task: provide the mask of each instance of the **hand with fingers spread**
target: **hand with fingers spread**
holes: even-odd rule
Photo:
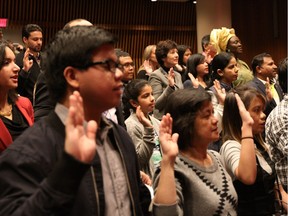
[[[168,82],[170,87],[174,87],[175,83],[175,73],[173,69],[174,68],[170,68],[170,69],[168,73]]]
[[[270,101],[274,98],[273,97],[271,89],[270,81],[269,77],[267,77],[265,85],[266,97],[268,101]]]
[[[139,121],[144,127],[148,127],[152,128],[153,126],[151,122],[145,115],[142,110],[140,106],[139,105],[136,109],[136,115]]]
[[[224,88],[221,88],[220,82],[218,80],[214,80],[213,83],[214,83],[214,87],[216,92],[216,96],[218,100],[219,104],[225,105],[224,104],[225,99],[226,95],[226,92]]]
[[[30,50],[31,49],[27,48],[24,54],[23,61],[23,69],[26,73],[27,72],[29,71],[33,64],[33,60],[31,59],[29,59],[29,55],[33,55],[30,53]]]
[[[82,97],[80,96],[79,92],[75,91],[69,98],[70,105],[69,109],[69,113],[67,119],[66,128],[65,151],[76,159],[84,163],[90,163],[93,159],[95,155],[96,151],[96,139],[97,123],[93,120],[89,121],[85,130],[84,125],[84,114]]]
[[[198,78],[195,78],[192,73],[188,73],[188,75],[191,81],[194,88],[198,88],[199,87],[199,83]]]

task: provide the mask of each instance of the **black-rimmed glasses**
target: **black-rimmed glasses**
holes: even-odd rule
[[[106,60],[94,62],[91,62],[83,66],[79,67],[76,68],[86,69],[90,67],[92,67],[98,65],[103,65],[104,68],[113,73],[116,73],[116,69],[118,68],[118,63],[117,63],[114,61],[110,59],[106,59]]]

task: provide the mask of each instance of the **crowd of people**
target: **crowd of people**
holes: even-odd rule
[[[2,38],[0,42],[0,215],[164,215],[223,215],[262,216],[287,214],[288,202],[287,190],[288,162],[288,133],[287,56],[277,65],[269,53],[255,54],[250,66],[240,58],[243,51],[241,41],[233,28],[214,29],[202,38],[203,53],[192,53],[191,47],[168,39],[147,46],[143,52],[143,62],[137,71],[132,57],[127,51],[115,47],[117,40],[114,35],[84,19],[77,19],[69,22],[59,31],[46,47],[42,48],[43,30],[36,24],[28,24],[23,27],[22,38],[24,46],[16,49],[9,41]]]

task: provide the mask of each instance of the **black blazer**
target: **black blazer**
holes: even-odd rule
[[[266,98],[266,88],[262,81],[260,81],[257,77],[253,77],[255,78],[247,84],[255,88]],[[277,105],[274,99],[270,100],[272,101],[266,103],[266,107],[264,113],[265,111],[266,117],[270,114],[270,113]],[[279,96],[280,102],[283,98],[283,91],[280,86],[276,82],[274,86]]]

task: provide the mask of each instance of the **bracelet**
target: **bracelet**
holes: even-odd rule
[[[246,139],[255,139],[251,136],[247,136],[245,137],[241,137],[241,140]]]

